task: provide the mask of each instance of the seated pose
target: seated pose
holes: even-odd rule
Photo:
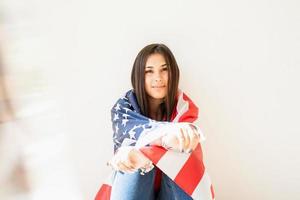
[[[178,88],[179,80],[179,69],[174,56],[168,47],[163,44],[150,44],[145,47],[138,53],[133,66],[131,75],[132,89],[117,101],[111,110],[111,116],[113,132],[114,151],[114,155],[108,163],[114,170],[108,181],[100,189],[95,200],[152,200],[156,199],[165,200],[188,200],[195,199],[210,200],[214,199],[213,189],[210,180],[203,163],[201,146],[200,144],[204,139],[199,127],[194,123],[198,118],[198,109],[194,103]]]

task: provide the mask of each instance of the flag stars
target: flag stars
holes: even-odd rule
[[[118,124],[116,124],[115,129],[116,133],[118,133],[119,129]]]
[[[132,128],[129,132],[130,139],[136,139],[135,136],[136,133],[135,132]]]
[[[130,111],[130,109],[125,107],[126,108],[123,108],[127,114],[128,111]]]
[[[128,100],[128,99],[125,94],[122,98],[124,100]]]
[[[117,138],[114,138],[114,143],[118,144],[122,144],[121,143]]]
[[[130,121],[126,118],[124,119],[122,119],[122,124],[125,128],[127,122]]]
[[[119,119],[119,117],[117,113],[115,114],[114,115],[113,121],[115,121]]]
[[[123,133],[123,135],[126,135],[127,134],[127,130],[126,129]]]
[[[137,125],[133,125],[135,126],[131,129],[134,130],[139,127]]]
[[[120,104],[118,102],[117,105],[113,108],[117,111],[122,109],[120,109]]]

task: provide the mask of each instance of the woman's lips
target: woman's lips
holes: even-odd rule
[[[152,88],[164,88],[166,86],[152,86]]]

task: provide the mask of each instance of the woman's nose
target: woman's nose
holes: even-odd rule
[[[163,78],[161,73],[160,72],[156,72],[155,74],[154,72],[154,76],[153,79],[155,83],[160,82],[162,82]]]
[[[155,82],[161,82],[162,80],[160,76],[156,76],[155,78]]]

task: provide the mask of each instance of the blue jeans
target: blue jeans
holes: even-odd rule
[[[114,181],[111,193],[111,200],[156,200],[154,199],[161,200],[193,200],[189,195],[184,192],[181,188],[166,175],[162,172],[161,185],[160,190],[158,194],[155,193],[154,188],[155,173],[157,169],[155,166],[152,170],[144,175],[140,175],[139,171],[131,174],[129,173],[124,173],[116,172]]]

